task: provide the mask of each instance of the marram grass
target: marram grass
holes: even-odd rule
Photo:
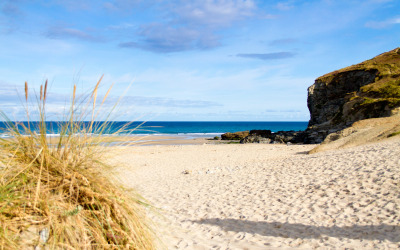
[[[18,125],[8,119],[6,114],[0,113],[7,125],[11,139],[0,139],[0,249],[16,249],[40,247],[46,249],[154,249],[153,235],[146,223],[144,205],[140,201],[116,187],[107,175],[101,157],[107,148],[100,145],[101,137],[94,136],[108,131],[110,123],[107,122],[114,108],[109,111],[104,123],[95,123],[96,119],[100,113],[104,114],[104,102],[111,88],[98,106],[97,95],[101,78],[91,93],[85,98],[77,98],[75,85],[72,93],[71,104],[63,122],[59,126],[60,135],[50,145],[47,135],[46,118],[47,82],[41,86],[34,112],[28,108],[28,83],[25,84],[26,117],[28,121],[35,114],[39,114],[38,128],[32,128],[30,123]],[[89,115],[91,122],[83,122]]]

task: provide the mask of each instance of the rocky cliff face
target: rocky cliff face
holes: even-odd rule
[[[307,131],[308,143],[319,143],[329,134],[343,129],[350,126],[355,122],[361,120],[371,118],[385,117],[393,115],[400,111],[400,47],[391,51],[381,54],[374,58],[358,64],[330,73],[318,78],[313,85],[308,88],[308,106],[311,116]]]

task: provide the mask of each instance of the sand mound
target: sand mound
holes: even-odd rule
[[[341,131],[333,133],[327,136],[323,143],[314,148],[309,152],[310,154],[320,152],[343,148],[347,148],[361,145],[393,138],[399,136],[393,134],[400,131],[400,115],[396,115],[391,117],[377,118],[368,119],[355,122],[352,126]]]

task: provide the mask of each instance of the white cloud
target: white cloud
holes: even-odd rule
[[[168,107],[185,108],[183,109],[192,108],[207,108],[211,107],[222,106],[220,103],[200,100],[185,100],[170,98],[153,97],[131,96],[127,96],[123,98],[122,104],[127,105],[143,106],[147,107],[151,106],[160,107]]]
[[[273,46],[285,45],[297,43],[300,42],[296,39],[292,38],[284,38],[280,39],[276,39],[269,42],[268,45]]]
[[[98,6],[98,0],[56,0],[51,3],[54,4],[60,5],[70,10],[90,10],[97,6]]]
[[[400,17],[395,17],[397,18],[393,18],[382,21],[370,21],[365,24],[365,26],[369,28],[380,29],[385,28],[392,25],[399,24],[400,24]]]
[[[201,0],[199,1],[181,1],[175,6],[171,10],[172,14],[178,15],[178,19],[181,19],[182,21],[191,23],[193,25],[206,25],[215,27],[228,26],[236,21],[253,15],[256,8],[256,4],[251,0]]]
[[[278,52],[274,53],[262,53],[244,54],[237,54],[238,57],[250,58],[264,60],[273,60],[290,58],[294,57],[296,54],[292,52]]]
[[[89,32],[80,30],[75,28],[57,27],[52,27],[48,29],[48,30],[45,34],[48,38],[57,39],[66,39],[71,38],[88,41],[97,42],[101,42],[105,39],[104,38],[97,36],[91,35]]]
[[[215,47],[219,45],[217,37],[205,30],[198,30],[187,27],[181,27],[177,28],[161,24],[152,24],[143,26],[139,34],[143,38],[138,41],[124,43],[120,43],[120,47],[129,48],[139,48],[155,52],[167,53],[172,52],[183,51],[195,49],[206,49]]]
[[[123,30],[135,28],[137,27],[137,25],[130,23],[125,22],[123,23],[114,25],[110,25],[105,28],[108,30]]]
[[[135,7],[141,2],[143,2],[140,0],[116,0],[112,1],[108,1],[103,4],[103,7],[109,10],[114,11],[124,11],[129,10]]]
[[[228,27],[241,20],[253,16],[256,6],[253,0],[211,0],[185,1],[181,0],[174,3],[167,3],[162,6],[166,13],[164,19],[160,22],[142,25],[138,33],[140,39],[121,43],[119,47],[132,48],[138,48],[155,52],[166,53],[182,51],[214,48],[221,45],[220,38],[217,34],[220,29]]]
[[[282,11],[287,11],[293,8],[294,8],[294,7],[291,2],[280,2],[276,4],[276,8]]]
[[[369,2],[374,3],[379,3],[377,4],[384,3],[392,2],[395,0],[369,0]]]

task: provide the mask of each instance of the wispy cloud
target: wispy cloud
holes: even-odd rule
[[[113,107],[118,101],[122,109],[131,109],[132,106],[139,107],[148,107],[152,108],[156,107],[171,108],[178,108],[185,109],[192,108],[199,109],[204,108],[219,107],[224,106],[220,103],[209,101],[192,99],[184,99],[160,97],[130,96],[124,96],[120,102],[120,97],[111,95],[107,98],[105,104],[104,102],[105,107]],[[25,111],[25,98],[24,93],[19,92],[17,88],[4,82],[0,81],[0,99],[2,103],[0,110],[14,115],[18,114],[18,119],[22,119]],[[65,93],[63,94],[50,91],[47,97],[47,105],[48,111],[53,110],[54,112],[53,116],[57,115],[62,115],[69,103],[71,97],[69,93]],[[38,96],[31,88],[30,90],[28,104],[33,112],[37,109],[36,104]],[[98,100],[103,100],[104,96],[99,95]]]
[[[152,97],[130,96],[126,96],[122,102],[123,105],[129,104],[137,106],[148,106],[165,107],[188,108],[205,108],[222,106],[222,104],[214,102],[198,100],[183,100],[170,98]]]
[[[136,27],[136,25],[131,23],[126,22],[124,23],[112,25],[107,26],[106,29],[107,30],[126,30],[131,29]]]
[[[18,1],[4,0],[0,2],[0,30],[7,33],[11,33],[16,30],[18,29],[18,25],[16,21],[19,20],[23,19],[24,15],[24,14],[21,10],[18,5]]]
[[[266,112],[264,113],[295,113],[302,112],[301,110],[293,109],[268,109],[264,111]]]
[[[23,109],[23,105],[25,105],[25,95],[23,86],[13,86],[0,80],[0,100],[5,104]],[[64,94],[56,93],[50,90],[49,89],[49,93],[46,98],[48,103],[55,105],[64,105],[68,101],[70,97],[68,94]],[[35,89],[30,88],[29,91],[28,104],[35,107],[38,98],[39,98],[38,94]]]
[[[4,1],[0,6],[1,6],[0,10],[2,14],[6,15],[7,16],[13,16],[20,15],[22,13],[21,11],[15,3],[16,2],[8,1]]]
[[[399,24],[400,24],[400,17],[396,17],[394,18],[389,19],[382,21],[370,21],[365,24],[365,26],[369,28],[380,29],[385,28],[392,25]]]
[[[272,46],[283,45],[292,44],[298,42],[298,40],[291,38],[285,38],[281,39],[277,39],[269,42],[268,45]]]
[[[162,5],[166,15],[162,21],[155,23],[142,25],[138,33],[139,39],[122,43],[121,42],[120,47],[129,48],[138,48],[155,52],[164,53],[213,48],[221,45],[218,34],[219,29],[231,26],[234,23],[245,18],[252,16],[256,6],[253,0],[205,0],[187,1],[181,0],[173,3],[166,3]]]
[[[151,9],[150,13],[156,13],[151,22],[134,23],[132,19],[126,16],[116,25],[101,26],[93,27],[97,33],[91,31],[90,26],[84,28],[81,23],[75,23],[71,20],[60,19],[65,25],[48,27],[42,34],[48,38],[55,39],[74,39],[92,42],[103,42],[107,36],[109,40],[119,39],[119,47],[140,49],[160,53],[167,53],[192,50],[202,50],[222,46],[220,31],[227,28],[240,21],[259,15],[255,0],[197,0],[189,1],[183,0],[169,1],[151,0],[147,1],[141,0],[107,0],[100,3],[95,0],[56,0],[49,3],[41,0],[37,0],[37,5],[45,9],[53,8],[71,13],[93,15],[92,11],[114,15],[118,12],[130,12]],[[24,0],[13,1],[6,0],[0,5],[1,11],[11,16],[20,11],[20,1],[28,1]]]
[[[369,2],[374,3],[378,3],[378,4],[382,3],[386,3],[396,1],[394,0],[369,0]]]
[[[280,2],[276,4],[276,8],[282,11],[287,11],[295,7],[294,6],[292,3],[293,2]]]
[[[278,52],[274,53],[264,53],[246,54],[237,54],[236,57],[251,58],[263,60],[273,60],[290,58],[294,57],[296,54],[292,52]]]
[[[141,0],[116,0],[112,1],[108,1],[103,4],[103,7],[106,9],[113,11],[124,11],[129,10],[135,7],[140,3],[144,1]]]
[[[59,27],[50,27],[46,33],[45,31],[45,36],[52,39],[71,39],[69,38],[75,39],[94,42],[102,42],[104,39],[101,37],[94,36],[92,35],[88,32],[73,28]]]
[[[187,1],[183,0],[171,5],[170,6],[171,14],[178,17],[178,20],[198,26],[199,25],[205,25],[215,27],[228,26],[232,24],[233,22],[252,15],[256,7],[254,0],[207,0]]]
[[[0,100],[5,103],[12,103],[13,105],[17,104],[14,102],[18,101],[18,98],[17,93],[15,87],[13,87],[10,85],[2,81],[0,81]]]
[[[70,10],[88,10],[92,9],[97,6],[98,6],[98,1],[96,0],[54,0],[50,3],[53,4],[54,4],[62,6]]]
[[[176,28],[170,27],[166,25],[156,24],[147,25],[142,28],[139,34],[142,38],[139,41],[122,43],[118,46],[125,48],[138,48],[155,52],[165,53],[198,49],[207,49],[215,47],[219,45],[217,37],[212,34],[205,35],[206,31],[197,30],[186,28],[188,27]]]

